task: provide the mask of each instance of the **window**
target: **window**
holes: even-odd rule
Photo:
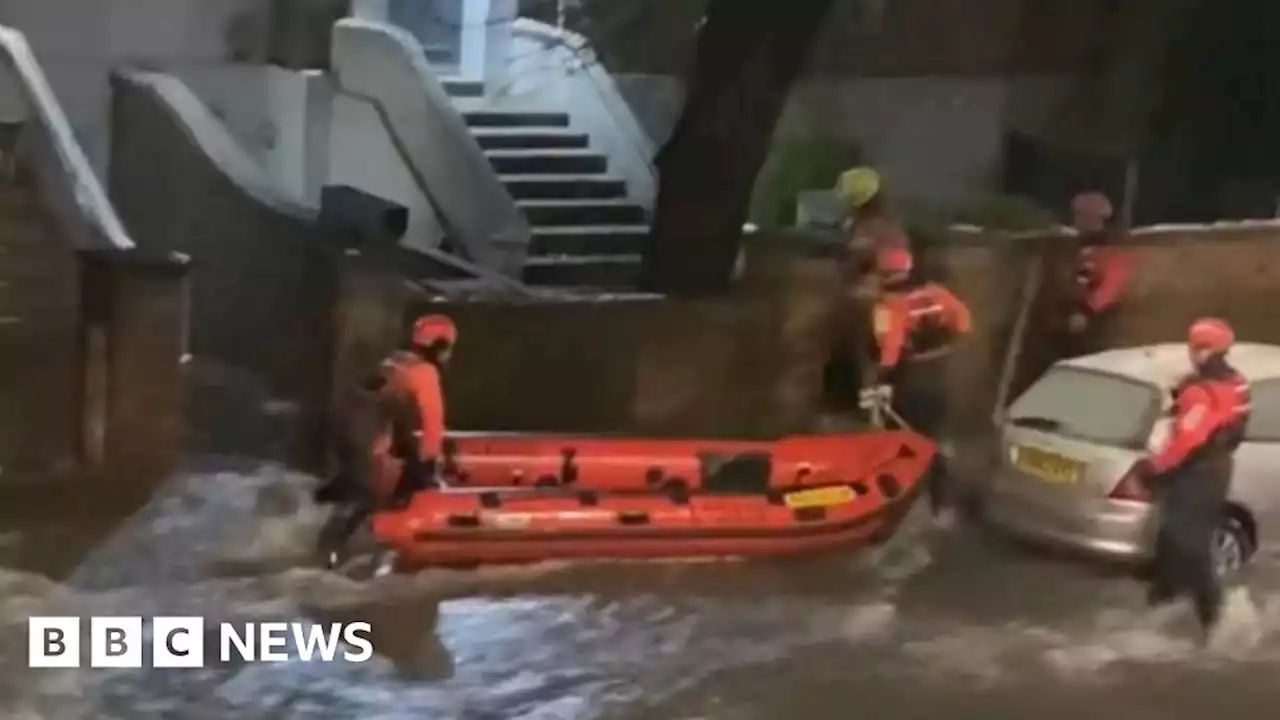
[[[1150,435],[1152,426],[1161,409],[1161,393],[1155,385],[1108,373],[1069,367],[1053,368],[1013,403],[1007,415],[1008,422],[1014,426],[1041,427],[1054,433],[1087,441],[1125,447],[1144,447]]]
[[[1269,379],[1251,385],[1252,411],[1246,432],[1248,440],[1268,442],[1280,442],[1280,379]]]

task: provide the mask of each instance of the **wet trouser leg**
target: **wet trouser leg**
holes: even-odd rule
[[[327,558],[342,552],[353,535],[372,515],[373,505],[368,498],[362,498],[338,505],[321,530],[318,545],[321,555]]]
[[[1169,597],[1185,593],[1192,598],[1198,620],[1206,629],[1215,622],[1221,607],[1223,592],[1214,564],[1212,537],[1219,526],[1230,476],[1230,462],[1199,465],[1178,471],[1168,479],[1161,498],[1161,522],[1157,542],[1152,591],[1153,595]]]
[[[942,359],[908,366],[901,371],[894,385],[893,408],[913,430],[940,445],[944,440],[947,416],[946,364]],[[952,483],[947,461],[940,448],[929,475],[927,489],[931,507],[935,515],[954,503]]]
[[[420,460],[415,457],[403,460],[401,475],[390,501],[391,507],[399,508],[406,506],[415,493],[433,486],[434,480],[435,461],[430,459],[425,461]]]

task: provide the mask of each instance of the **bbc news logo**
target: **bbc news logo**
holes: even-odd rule
[[[30,617],[29,622],[29,668],[76,668],[82,666],[82,651],[86,643],[89,651],[89,668],[144,668],[144,648],[149,647],[149,666],[159,668],[202,668],[215,650],[217,661],[270,662],[303,661],[333,662],[340,659],[349,662],[365,662],[373,656],[369,622],[316,624],[292,622],[272,622],[216,623],[213,635],[206,633],[206,623],[202,617],[156,617],[150,620],[150,643],[147,638],[142,617],[89,617],[87,644],[81,633],[83,622],[80,617]],[[205,647],[208,639],[216,639],[216,647]]]

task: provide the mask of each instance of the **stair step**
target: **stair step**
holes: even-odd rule
[[[569,127],[569,114],[562,112],[527,111],[487,111],[464,111],[463,116],[467,125],[474,128],[496,128],[500,127],[507,128],[523,127],[564,128]]]
[[[522,272],[525,282],[532,285],[562,287],[589,287],[607,289],[621,289],[634,287],[638,282],[641,266],[640,255],[594,255],[585,256],[530,257]]]
[[[446,91],[451,97],[460,98],[467,98],[482,97],[484,94],[484,84],[479,81],[475,81],[456,79],[445,79],[441,81]]]
[[[429,63],[436,65],[456,64],[456,51],[454,47],[447,45],[427,45],[423,47],[424,55]]]
[[[534,175],[502,175],[500,179],[514,198],[518,200],[533,199],[577,199],[582,198],[605,199],[622,198],[626,196],[626,184],[624,179],[612,176],[592,175],[584,176],[578,175],[532,174]]]
[[[532,236],[529,252],[530,256],[595,255],[611,255],[638,254],[642,249],[650,227],[643,225],[613,225],[597,226],[579,225],[575,226],[545,226],[532,228]]]
[[[532,129],[523,128],[488,128],[474,130],[473,134],[481,148],[488,150],[499,149],[587,149],[590,139],[587,134],[561,128]]]
[[[576,225],[604,225],[619,224],[624,225],[644,223],[647,219],[646,213],[643,207],[625,199],[539,199],[517,201],[517,207],[523,211],[532,226],[547,225],[557,226]]]
[[[493,150],[486,153],[494,170],[502,175],[515,174],[580,174],[603,173],[607,170],[607,157],[601,154],[582,150],[539,150]]]

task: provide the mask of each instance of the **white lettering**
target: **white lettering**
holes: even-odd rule
[[[283,650],[288,644],[289,623],[277,622],[269,622],[259,624],[260,652],[259,660],[265,662],[283,662],[289,659],[288,653]]]
[[[295,623],[292,627],[293,637],[300,659],[308,662],[312,661],[318,646],[321,659],[326,662],[332,662],[336,655],[342,633],[341,625],[335,623],[329,624],[327,629],[318,624],[313,624],[307,627],[300,623]]]
[[[343,639],[347,644],[356,647],[358,652],[344,652],[344,658],[350,662],[365,662],[373,656],[373,647],[370,639],[371,627],[368,622],[355,622],[347,625],[343,631]]]
[[[231,661],[231,652],[234,645],[241,661],[246,662],[256,661],[254,628],[252,623],[246,624],[243,636],[232,623],[223,623],[221,627],[220,640],[220,660],[225,663]]]
[[[153,667],[178,668],[198,668],[204,666],[204,619],[199,617],[157,617],[152,620],[152,663]]]

